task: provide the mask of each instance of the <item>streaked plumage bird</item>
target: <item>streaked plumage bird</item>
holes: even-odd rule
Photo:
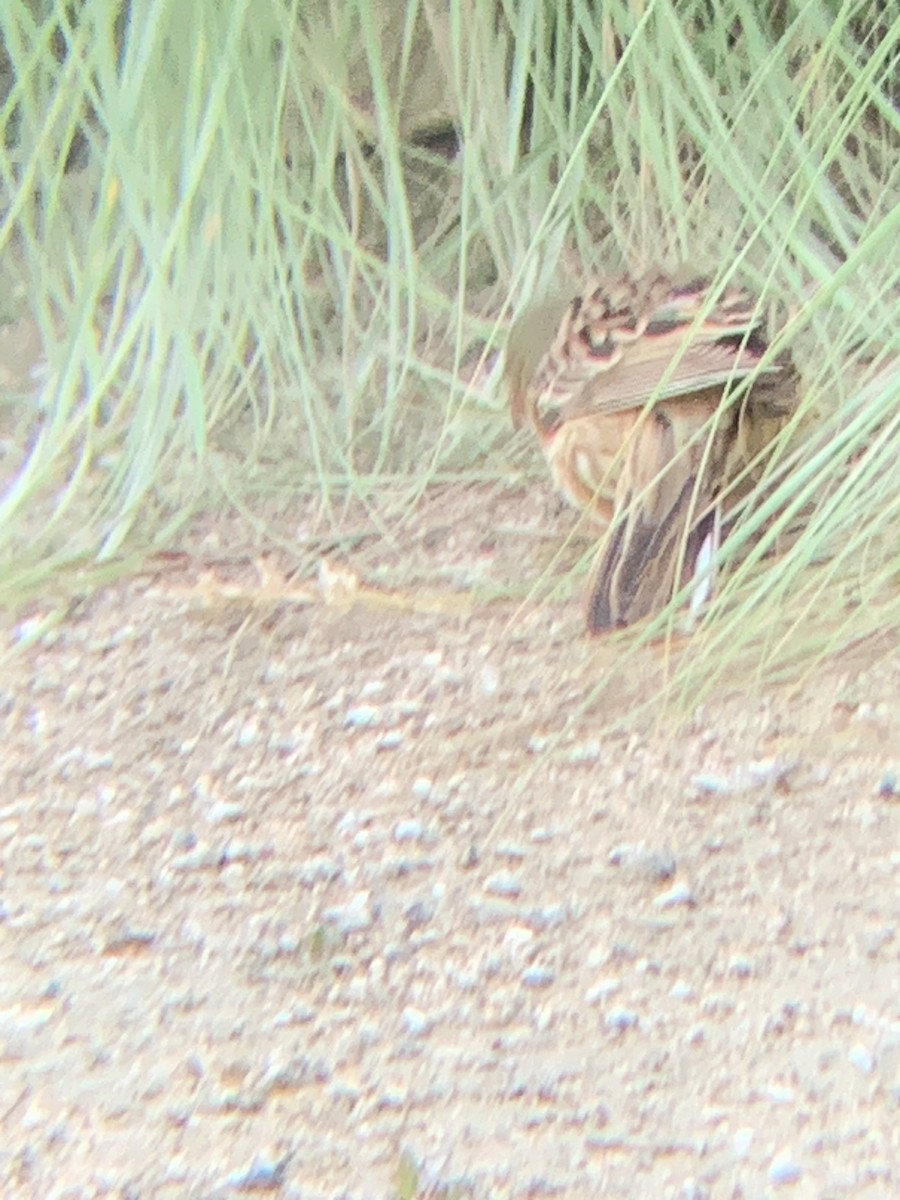
[[[541,443],[557,487],[576,505],[586,509],[603,540],[590,580],[587,620],[591,633],[631,623],[659,611],[716,554],[721,518],[719,497],[762,452],[794,405],[795,371],[784,359],[759,367],[767,348],[756,301],[744,291],[731,289],[713,297],[708,281],[696,280],[683,284],[656,272],[637,280],[621,277],[591,287],[564,308],[550,305],[530,310],[512,327],[506,353],[506,377],[514,425],[529,422]],[[730,388],[754,373],[753,387],[722,403]]]

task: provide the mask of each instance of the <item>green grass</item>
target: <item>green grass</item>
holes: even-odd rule
[[[900,297],[900,120],[896,79],[900,33],[886,6],[846,2],[759,4],[520,0],[387,3],[263,0],[192,4],[6,0],[0,11],[0,252],[0,320],[39,331],[44,362],[0,388],[0,603],[87,586],[170,541],[196,509],[236,505],[253,516],[261,486],[318,496],[324,521],[336,523],[348,496],[383,530],[435,479],[504,471],[507,430],[496,361],[509,316],[538,295],[602,269],[691,266],[723,280],[733,276],[757,289],[803,371],[804,405],[775,455],[773,490],[748,508],[732,548],[762,530],[761,542],[731,571],[679,686],[693,696],[742,655],[759,678],[796,672],[867,633],[900,626],[896,460],[900,450],[897,304]],[[803,533],[785,556],[765,557],[781,528],[802,519]],[[436,134],[450,128],[460,137],[456,154]]]

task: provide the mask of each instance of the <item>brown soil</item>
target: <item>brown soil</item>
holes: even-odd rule
[[[0,811],[0,1195],[12,1197],[211,1197],[256,1190],[297,1197],[529,1196],[616,1197],[885,1197],[900,1194],[900,654],[879,652],[822,667],[800,693],[724,694],[685,721],[616,722],[618,693],[592,695],[618,644],[583,639],[578,595],[540,603],[490,599],[490,588],[539,576],[570,518],[544,536],[543,499],[472,491],[428,496],[403,544],[404,590],[386,590],[399,552],[363,543],[315,580],[290,581],[234,522],[199,525],[180,554],[72,606],[65,621],[39,638],[40,609],[11,628],[0,688],[3,735]],[[651,695],[661,667],[652,647],[634,660],[638,691]],[[302,539],[304,513],[284,533]]]

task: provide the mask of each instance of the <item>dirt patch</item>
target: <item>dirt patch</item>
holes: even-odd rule
[[[273,559],[259,576],[254,537],[232,522],[198,527],[180,555],[74,606],[64,624],[23,650],[40,614],[8,631],[20,650],[4,664],[0,900],[0,1190],[6,1196],[222,1196],[251,1189],[298,1197],[533,1196],[761,1197],[776,1189],[799,1197],[888,1197],[900,1189],[900,942],[900,655],[894,652],[823,669],[799,695],[724,696],[679,728],[616,729],[616,694],[590,695],[614,649],[583,639],[578,591],[538,604],[491,598],[517,583],[523,593],[552,558],[569,517],[548,528],[543,499],[519,492],[469,492],[428,496],[404,540],[402,577],[384,546],[361,542],[347,558],[346,584],[286,579]],[[302,541],[304,513],[283,531]],[[659,662],[645,651],[647,688]]]

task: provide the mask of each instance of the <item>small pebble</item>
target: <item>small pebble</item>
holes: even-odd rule
[[[219,875],[219,882],[225,887],[235,892],[241,889],[245,886],[245,869],[242,863],[226,861],[225,865],[221,867]]]
[[[429,923],[434,915],[434,906],[419,899],[406,904],[403,909],[403,915],[410,929],[420,928]]]
[[[301,866],[298,873],[299,881],[305,886],[310,886],[317,883],[326,883],[336,881],[341,875],[341,868],[337,862],[327,856],[316,856],[305,861]]]
[[[703,1000],[701,1008],[704,1016],[715,1017],[727,1016],[735,1011],[736,1004],[731,995],[724,993],[713,993]]]
[[[771,758],[752,761],[747,768],[747,775],[751,784],[755,786],[760,786],[770,783],[776,786],[784,784],[795,770],[798,764],[796,762],[779,758]]]
[[[213,791],[213,777],[208,773],[203,773],[197,779],[194,784],[193,791],[195,796],[199,799],[203,800],[212,799]]]
[[[481,668],[480,679],[480,687],[483,694],[487,696],[492,696],[498,691],[500,683],[500,674],[496,667],[491,664],[486,664]]]
[[[556,973],[549,968],[536,965],[532,965],[525,970],[522,974],[522,981],[525,986],[532,988],[544,988],[549,986],[556,980]]]
[[[497,846],[496,853],[498,857],[506,858],[519,861],[525,859],[527,852],[527,848],[520,843],[514,842],[504,842]]]
[[[662,971],[662,965],[658,961],[641,957],[635,964],[635,972],[642,975],[660,975]]]
[[[650,882],[661,883],[672,878],[677,868],[677,863],[674,855],[669,849],[651,849],[642,844],[622,843],[613,848],[609,853],[608,860],[610,865],[621,867]]]
[[[336,926],[340,932],[347,934],[368,929],[373,923],[374,919],[370,902],[370,893],[367,889],[355,894],[347,904],[329,907],[323,914],[323,919],[326,923]]]
[[[678,865],[673,853],[669,850],[651,850],[641,864],[641,870],[651,883],[663,883],[667,880],[671,880]]]
[[[604,1022],[607,1028],[616,1032],[622,1032],[638,1026],[638,1014],[632,1010],[622,1007],[616,1007],[609,1010],[604,1018]]]
[[[482,899],[475,897],[468,901],[469,910],[477,923],[484,926],[510,922],[519,919],[521,915],[518,907],[510,900],[503,898]]]
[[[853,1024],[865,1026],[873,1023],[872,1018],[865,1004],[859,1002],[852,1008],[851,1017]]]
[[[628,843],[620,843],[613,847],[608,854],[608,861],[611,866],[623,866],[633,864],[643,852],[643,848],[639,845]]]
[[[621,980],[616,977],[610,977],[600,980],[586,991],[585,996],[585,1002],[589,1004],[595,1004],[613,994],[621,988]]]
[[[414,780],[411,790],[414,797],[420,800],[426,800],[431,796],[433,789],[433,782],[429,777],[421,776]]]
[[[733,1137],[733,1144],[735,1157],[739,1159],[746,1158],[750,1151],[754,1139],[755,1133],[752,1128],[746,1127],[736,1131]]]
[[[348,835],[354,833],[360,824],[360,819],[357,813],[353,810],[349,810],[342,814],[337,823],[336,830],[340,835]]]
[[[258,722],[254,719],[250,719],[241,726],[237,736],[237,745],[241,748],[246,748],[253,745],[257,740],[259,733],[259,729]]]
[[[360,1087],[355,1081],[342,1079],[333,1079],[328,1086],[328,1094],[331,1099],[347,1101],[354,1103],[359,1099],[362,1093]]]
[[[113,761],[112,755],[107,752],[99,752],[85,751],[83,761],[86,769],[91,771],[106,768],[112,765]]]
[[[302,942],[301,938],[295,933],[282,933],[277,940],[277,946],[279,954],[288,955],[292,955],[297,953],[301,946]]]
[[[597,762],[601,757],[602,751],[600,742],[595,739],[589,739],[584,742],[572,748],[567,755],[568,761],[574,764],[593,763]]]
[[[680,1200],[709,1200],[710,1192],[693,1178],[689,1178],[684,1181],[681,1187],[679,1194]]]
[[[182,1184],[189,1178],[189,1166],[187,1161],[179,1155],[169,1160],[164,1173],[164,1179],[165,1183]],[[167,1117],[172,1126],[176,1128],[184,1128],[188,1123],[189,1119],[186,1110],[168,1109]]]
[[[31,643],[39,637],[45,628],[49,626],[49,619],[44,613],[20,621],[16,628],[16,639],[27,644]]]
[[[303,1004],[299,1004],[290,1009],[281,1010],[274,1018],[274,1025],[278,1028],[296,1025],[306,1024],[315,1019],[318,1014],[318,1010]]]
[[[874,1057],[865,1045],[861,1043],[856,1043],[849,1052],[848,1057],[851,1064],[865,1074],[871,1074],[875,1066]]]
[[[283,1185],[285,1173],[289,1158],[284,1158],[278,1161],[274,1161],[263,1158],[256,1158],[246,1172],[235,1172],[229,1178],[230,1185],[239,1191],[273,1191],[281,1189]]]
[[[508,871],[498,871],[488,877],[485,883],[485,891],[492,895],[515,898],[521,894],[522,886],[519,877]]]
[[[349,709],[346,713],[344,719],[344,728],[364,729],[378,724],[380,719],[380,709],[374,705],[362,704]]]
[[[404,741],[403,734],[398,730],[392,730],[385,733],[377,742],[377,749],[384,751],[394,750],[400,748]]]
[[[709,774],[698,774],[693,777],[691,781],[694,788],[702,794],[715,795],[729,794],[735,790],[733,784],[728,780],[720,776]]]
[[[769,1169],[768,1176],[771,1183],[777,1186],[789,1185],[798,1182],[802,1175],[802,1168],[788,1154],[781,1154],[774,1158]]]
[[[571,920],[572,912],[567,904],[557,903],[534,908],[523,912],[523,918],[531,928],[539,932],[563,926]]]
[[[219,801],[212,804],[207,812],[206,819],[212,825],[223,823],[239,821],[244,815],[245,810],[242,805],[232,802]]]
[[[662,909],[678,906],[694,907],[697,899],[685,881],[679,881],[666,891],[657,896],[654,901],[655,906]]]
[[[894,771],[888,771],[881,779],[878,786],[877,793],[881,798],[893,798],[900,797],[900,778]]]
[[[524,926],[520,925],[514,925],[504,934],[503,943],[505,948],[514,954],[520,952],[524,947],[529,945],[533,942],[534,934],[531,930]]]
[[[267,664],[263,676],[263,680],[267,683],[272,683],[284,678],[288,673],[288,666],[282,659],[272,659]]]
[[[394,839],[398,842],[417,841],[422,838],[424,831],[423,823],[419,820],[414,818],[410,818],[398,822],[394,830]]]
[[[422,1010],[413,1006],[408,1006],[403,1010],[402,1017],[403,1023],[407,1033],[414,1037],[423,1036],[432,1028],[433,1022]]]

